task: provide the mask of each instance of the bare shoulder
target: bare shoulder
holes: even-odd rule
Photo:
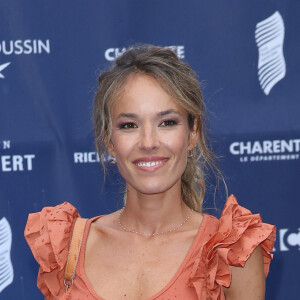
[[[116,221],[120,212],[120,210],[118,210],[116,211],[102,216],[92,223],[95,227],[109,226],[113,226],[113,228],[116,224]]]
[[[190,225],[191,229],[195,229],[198,230],[202,224],[204,216],[203,214],[195,211],[193,211],[193,214],[190,220]]]
[[[232,276],[231,280],[231,284],[229,288],[223,287],[224,292],[227,300],[237,300],[241,299],[246,300],[261,300],[265,299],[265,278],[264,271],[263,258],[261,246],[257,246],[247,261],[244,267],[240,267],[230,266]]]
[[[101,239],[107,237],[107,234],[112,232],[118,230],[117,222],[117,218],[119,213],[119,211],[117,211],[110,214],[104,215],[100,217],[91,223],[89,230],[87,244],[87,251],[89,250],[88,249],[93,247],[94,243],[98,243],[100,238]]]

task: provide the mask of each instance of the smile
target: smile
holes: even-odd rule
[[[164,161],[153,161],[151,162],[140,162],[136,163],[137,166],[150,167],[157,165],[163,164],[161,163]]]
[[[135,165],[139,170],[148,172],[152,172],[157,170],[158,169],[163,167],[166,163],[168,159],[169,158],[163,157],[147,157],[149,158],[143,157],[145,158],[141,158],[135,161],[134,162]]]

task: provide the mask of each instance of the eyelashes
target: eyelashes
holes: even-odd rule
[[[130,129],[137,128],[136,124],[132,123],[133,122],[128,122],[126,123],[122,123],[117,127],[120,129]]]
[[[125,122],[118,125],[119,130],[120,129],[134,129],[139,127],[135,124],[136,123],[131,122]],[[161,122],[159,126],[162,127],[172,127],[178,124],[179,123],[175,120],[171,119],[167,120],[165,120]]]
[[[160,125],[165,124],[163,126],[171,127],[176,125],[179,123],[175,120],[167,120],[163,121]]]

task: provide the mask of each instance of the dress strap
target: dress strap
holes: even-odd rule
[[[74,227],[73,231],[72,238],[69,250],[64,277],[64,283],[67,291],[73,283],[75,276],[75,272],[77,265],[78,260],[82,241],[84,231],[87,220],[88,219],[82,218],[77,218]]]

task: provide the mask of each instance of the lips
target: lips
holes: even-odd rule
[[[151,157],[142,157],[137,159],[132,162],[135,163],[142,162],[146,162],[161,161],[169,159],[166,157],[153,156]]]

